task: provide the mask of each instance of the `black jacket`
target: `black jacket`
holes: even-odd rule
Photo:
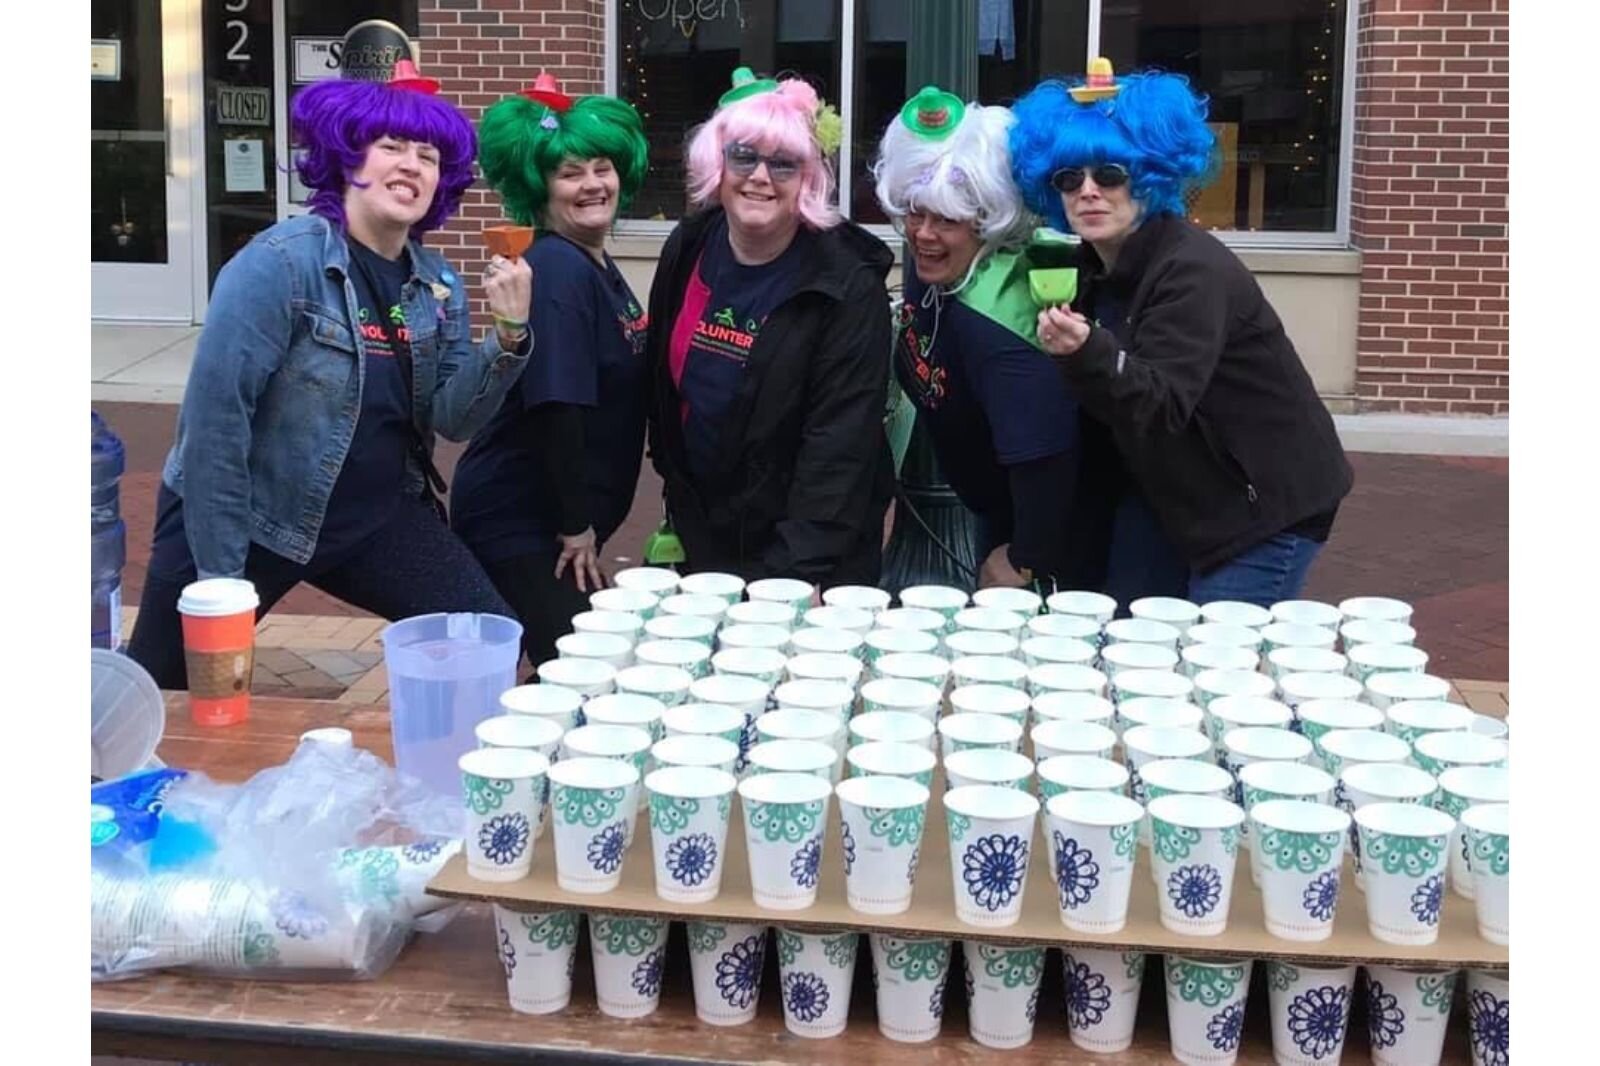
[[[884,243],[849,221],[815,234],[792,293],[770,314],[750,351],[745,375],[723,427],[721,465],[699,484],[688,477],[678,391],[671,378],[668,352],[674,324],[704,242],[723,212],[715,207],[681,221],[663,247],[650,296],[647,356],[651,375],[649,453],[664,482],[668,517],[684,544],[690,570],[725,570],[750,580],[772,576],[794,577],[827,586],[849,583],[878,584],[883,520],[893,486],[892,461],[883,428],[891,343],[891,315],[886,280],[893,256]]]
[[[1086,411],[1108,424],[1129,472],[1144,492],[1169,540],[1192,566],[1204,572],[1297,523],[1331,512],[1352,487],[1353,477],[1331,418],[1276,314],[1245,265],[1215,237],[1180,217],[1164,215],[1148,219],[1127,239],[1109,275],[1087,241],[1081,247],[1078,311],[1092,309],[1096,285],[1110,286],[1126,314],[1123,346],[1108,328],[1095,327],[1079,352],[1056,360]]]

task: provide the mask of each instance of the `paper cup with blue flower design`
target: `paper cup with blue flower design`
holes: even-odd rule
[[[962,942],[964,970],[968,1009],[969,1033],[975,1042],[985,1047],[1003,1050],[1025,1046],[1032,1041],[1037,1011],[1040,986],[1046,959],[1046,947],[1040,946],[997,945],[967,940]]]
[[[575,614],[571,620],[573,632],[594,633],[605,633],[621,636],[633,643],[640,639],[646,619],[638,613],[609,610],[591,610]]]
[[[1368,763],[1347,766],[1338,776],[1335,795],[1336,805],[1351,814],[1370,804],[1384,802],[1407,803],[1431,803],[1437,789],[1437,779],[1415,767],[1399,763]],[[1366,891],[1359,835],[1353,825],[1350,834],[1350,848],[1358,885],[1361,891]]]
[[[1466,731],[1452,731],[1425,735],[1417,739],[1413,745],[1413,760],[1419,768],[1436,776],[1449,769],[1460,767],[1505,767],[1509,756],[1509,748],[1506,741]]]
[[[659,699],[637,693],[624,691],[595,697],[585,705],[585,717],[590,726],[604,725],[629,726],[645,730],[655,742],[666,736],[662,716],[667,707]]]
[[[930,653],[894,653],[880,656],[872,665],[873,677],[901,677],[925,681],[939,687],[942,693],[947,686],[950,670],[949,660],[939,655]]]
[[[1130,774],[1130,796],[1143,804],[1149,799],[1141,774],[1142,767],[1147,763],[1162,759],[1201,759],[1211,753],[1212,745],[1206,737],[1197,730],[1154,726],[1134,726],[1125,732],[1122,739],[1124,762]]]
[[[616,691],[615,679],[619,671],[608,663],[593,659],[558,658],[541,663],[536,670],[540,683],[558,686],[578,693],[584,701],[596,696]],[[581,713],[576,724],[583,724]],[[635,618],[638,616],[626,615],[622,618]]]
[[[931,751],[934,746],[935,727],[932,720],[917,714],[901,711],[872,711],[854,716],[848,723],[848,746],[864,743],[903,743],[926,747]]]
[[[1094,722],[1115,729],[1115,719],[1116,709],[1109,700],[1097,692],[1081,691],[1051,691],[1035,694],[1031,700],[1032,712],[1032,723],[1036,725],[1053,720]]]
[[[1365,964],[1365,1003],[1371,1060],[1375,1066],[1417,1066],[1440,1063],[1453,1002],[1458,971]]]
[[[468,873],[474,879],[495,882],[515,881],[527,876],[531,869],[538,822],[544,814],[545,777],[551,767],[548,759],[535,751],[516,748],[484,748],[464,753],[457,762],[462,775],[467,824],[465,843]]]
[[[891,627],[884,625],[884,618],[880,615],[878,627],[865,634],[862,651],[863,660],[869,667],[884,655],[900,653],[913,653],[936,654],[940,647],[940,639],[936,632],[913,627]],[[942,627],[943,619],[931,612],[926,612]],[[914,609],[899,608],[883,613],[892,614],[894,610],[909,611]]]
[[[501,711],[510,715],[527,715],[551,720],[561,726],[563,732],[577,727],[582,722],[581,713],[585,698],[579,692],[552,682],[515,686],[502,693],[498,700]]]
[[[1510,1035],[1509,1022],[1509,975],[1507,971],[1475,970],[1468,970],[1468,1026],[1473,1066],[1509,1066]]]
[[[631,639],[620,634],[592,632],[565,633],[555,641],[558,658],[572,658],[591,659],[604,662],[618,670],[634,665],[634,645]]]
[[[833,772],[838,753],[831,744],[807,740],[775,740],[761,742],[750,749],[748,778],[771,773],[799,773],[813,775],[830,784],[836,783]]]
[[[1257,842],[1251,858],[1262,891],[1264,919],[1268,933],[1281,939],[1312,942],[1330,938],[1338,902],[1346,837],[1352,820],[1349,815],[1331,806],[1286,799],[1261,800],[1249,811]]]
[[[1413,645],[1363,644],[1350,649],[1347,654],[1350,664],[1347,670],[1348,675],[1364,685],[1374,676],[1385,673],[1402,673],[1421,674],[1425,672],[1429,659],[1427,652]]]
[[[1137,1010],[1147,957],[1143,952],[1071,946],[1062,948],[1063,996],[1069,1028],[1069,1037],[1075,1046],[1088,1051],[1109,1054],[1120,1052],[1131,1046],[1137,1019]]]
[[[662,597],[648,590],[614,587],[597,590],[588,597],[591,610],[635,614],[647,621],[654,616],[661,602]]]
[[[495,903],[493,907],[496,927],[497,952],[506,975],[509,1004],[518,1013],[549,1014],[564,1010],[570,1003],[580,913],[572,910],[522,911]]]
[[[1266,962],[1270,1005],[1273,1058],[1283,1066],[1326,1066],[1340,1062],[1348,1027],[1348,1019],[1353,996],[1356,967],[1352,965],[1333,967],[1270,960]]]
[[[1100,934],[1119,932],[1125,925],[1133,879],[1137,828],[1145,810],[1135,801],[1111,793],[1082,791],[1058,795],[1046,803],[1045,829],[1062,925],[1073,931]]]
[[[1176,1060],[1189,1066],[1230,1066],[1235,1062],[1243,1031],[1246,1001],[1253,964],[1251,959],[1195,959],[1168,954],[1165,958],[1166,993],[1171,1053]]]
[[[612,577],[613,585],[617,588],[648,592],[659,598],[674,594],[678,590],[680,578],[676,571],[666,567],[656,566],[629,567],[619,571]]]
[[[886,1037],[897,1042],[920,1043],[935,1039],[939,1034],[943,1016],[945,992],[949,974],[951,940],[929,938],[907,938],[875,933],[870,936],[879,1031]]]
[[[617,693],[632,693],[657,699],[664,707],[675,706],[687,701],[690,689],[695,677],[690,671],[675,665],[662,665],[642,663],[618,672],[615,681]],[[698,645],[693,645],[697,655],[705,650]],[[694,642],[673,642],[687,646]]]
[[[717,736],[668,736],[655,743],[651,749],[652,764],[658,768],[678,766],[685,767],[706,767],[718,769],[731,774],[735,772],[739,750],[736,742]]]
[[[821,869],[825,824],[832,788],[828,780],[810,774],[790,773],[767,773],[749,777],[739,785],[753,898],[757,906],[770,910],[801,910],[814,905]]]
[[[918,745],[887,743],[866,743],[855,745],[847,751],[846,760],[850,777],[880,775],[906,778],[931,789],[933,771],[939,760],[931,750]]]
[[[1004,715],[1021,724],[1027,723],[1031,700],[1026,692],[1009,686],[990,684],[965,684],[953,689],[950,696],[951,713],[976,713]]]
[[[668,920],[663,917],[624,915],[595,912],[588,917],[597,1003],[602,1014],[621,1019],[641,1018],[654,1013],[659,1003],[668,936]]]
[[[1381,730],[1386,720],[1384,713],[1365,703],[1355,700],[1309,700],[1300,704],[1294,711],[1295,718],[1290,727],[1313,741],[1315,758],[1325,760],[1320,744],[1321,738],[1330,731],[1341,729]]]
[[[1377,802],[1357,809],[1354,816],[1362,852],[1361,875],[1365,881],[1368,924],[1371,934],[1382,942],[1416,946],[1436,943],[1447,868],[1448,841],[1455,819],[1421,803]]]
[[[1508,769],[1494,767],[1458,767],[1443,771],[1438,778],[1439,789],[1433,800],[1435,806],[1458,821],[1450,841],[1449,886],[1464,898],[1473,899],[1475,892],[1469,863],[1468,846],[1461,820],[1467,809],[1482,803],[1506,803],[1509,799],[1510,774]]]
[[[1013,751],[1019,750],[1023,731],[1022,724],[1006,716],[980,713],[960,713],[945,716],[937,725],[940,742],[941,756],[945,758],[958,751],[980,748],[996,748]]]
[[[709,651],[714,649],[718,624],[716,620],[708,617],[691,615],[664,615],[650,618],[644,625],[644,641],[686,641],[700,644]]]
[[[686,924],[696,1015],[704,1023],[717,1026],[737,1026],[753,1021],[758,1010],[767,938],[767,926],[758,924],[689,920]]]
[[[1165,728],[1189,729],[1199,731],[1204,730],[1204,715],[1196,705],[1186,700],[1162,698],[1141,697],[1124,701],[1116,710],[1116,729],[1119,741],[1127,729],[1142,725]]]
[[[777,926],[774,930],[779,965],[780,991],[786,1030],[798,1036],[813,1039],[835,1037],[846,1028],[860,937],[856,932],[847,930],[819,931],[799,931]]]
[[[1092,666],[1098,653],[1095,645],[1082,639],[1034,635],[1026,637],[1021,643],[1020,650],[1023,661],[1031,670],[1044,665],[1071,665]],[[1030,676],[1030,689],[1033,683]]]
[[[927,787],[902,777],[861,776],[841,781],[836,787],[840,810],[841,843],[846,878],[848,906],[859,913],[881,915],[902,913],[910,906],[930,792]]]
[[[1323,647],[1284,647],[1273,650],[1266,658],[1265,673],[1276,681],[1295,673],[1313,673],[1346,675],[1349,668],[1349,659],[1342,653]]]
[[[695,702],[682,704],[663,712],[662,721],[667,739],[682,736],[712,736],[727,740],[738,748],[742,736],[745,719],[744,714],[735,707],[710,703]]]
[[[1203,624],[1191,628],[1184,636],[1185,645],[1180,653],[1179,672],[1192,679],[1209,670],[1254,671],[1259,667],[1259,637],[1250,630],[1237,627],[1237,632],[1248,639],[1248,644],[1195,642],[1193,635],[1196,630],[1221,630],[1233,632],[1236,628],[1211,624]]]
[[[703,571],[685,575],[680,578],[679,588],[683,594],[699,596],[712,596],[721,598],[730,606],[741,601],[746,587],[746,580],[734,574],[709,571]]]
[[[945,632],[949,621],[945,614],[929,608],[912,605],[905,605],[898,607],[888,608],[878,612],[876,618],[876,629],[924,633],[934,636],[937,645],[937,637]],[[951,615],[964,606],[952,607]]]
[[[875,678],[861,686],[862,709],[866,713],[878,711],[892,711],[915,714],[933,722],[939,715],[943,698],[943,690],[931,683],[902,678]]]
[[[708,644],[688,639],[652,639],[641,642],[634,650],[636,665],[681,669],[693,679],[698,679],[709,675],[712,650]],[[638,688],[630,681],[625,683],[624,678],[631,678],[626,669],[619,674],[619,687],[631,692]],[[711,620],[698,616],[664,616],[670,618],[693,618],[700,624],[714,624]],[[682,702],[688,696],[682,696],[678,702]]]
[[[675,766],[653,771],[644,779],[649,808],[656,891],[659,898],[675,903],[704,903],[715,899],[720,891],[733,792],[738,782],[730,772],[712,767]]]
[[[1509,944],[1509,856],[1510,812],[1508,803],[1488,803],[1468,808],[1462,816],[1469,856],[1468,863],[1471,872],[1478,929],[1481,938],[1495,944]]]
[[[1034,771],[1034,762],[1022,754],[999,749],[975,749],[954,753],[944,761],[947,788],[955,788],[978,784],[1031,790]]]
[[[1175,794],[1152,799],[1148,805],[1152,831],[1152,856],[1162,926],[1172,931],[1193,936],[1215,936],[1224,933],[1228,921],[1237,856],[1239,831],[1246,815],[1237,804],[1209,796]]]
[[[969,925],[996,928],[1014,925],[1020,916],[1040,801],[1022,790],[982,785],[947,790],[944,797],[957,919]]]
[[[1020,642],[1019,638],[1008,633],[992,630],[959,629],[945,635],[942,640],[943,654],[953,662],[964,657],[981,656],[991,656],[1021,661]]]
[[[564,759],[550,769],[551,803],[558,886],[566,891],[589,895],[612,891],[620,881],[631,825],[638,807],[640,774],[631,760],[579,756]]]

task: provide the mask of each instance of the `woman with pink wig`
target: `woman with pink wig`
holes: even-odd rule
[[[692,134],[687,154],[691,214],[678,225],[663,249],[650,295],[648,358],[652,377],[649,443],[652,460],[664,480],[667,517],[686,551],[686,570],[721,570],[750,578],[797,577],[824,588],[837,584],[877,584],[880,569],[882,524],[894,477],[882,423],[892,335],[886,279],[893,257],[883,242],[838,215],[831,157],[839,138],[839,119],[800,78],[762,79],[741,67],[712,117]]]

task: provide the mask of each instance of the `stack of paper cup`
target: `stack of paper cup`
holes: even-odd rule
[[[539,911],[520,911],[496,903],[493,907],[497,936],[497,951],[506,975],[509,1001],[512,1010],[529,1014],[547,1014],[562,1011],[570,1004],[573,970],[580,917],[579,912],[567,910]]]
[[[668,932],[668,920],[663,917],[595,913],[590,916],[591,944],[597,1003],[602,1014],[617,1018],[628,1019],[644,1017],[654,1013],[659,1003]]]
[[[1407,968],[1369,964],[1364,966],[1366,981],[1366,1009],[1371,1057],[1375,1066],[1407,1066],[1440,1063],[1458,974],[1452,970]]]
[[[942,939],[903,938],[882,934],[871,934],[871,947],[875,976],[877,1014],[879,1029],[884,1036],[897,1042],[922,1043],[939,1036],[943,1014],[951,941]]]
[[[793,1034],[807,1038],[826,1038],[839,1035],[846,1028],[858,948],[858,933],[846,930],[823,932],[791,930],[780,926],[775,929],[785,1027]]]
[[[1071,1041],[1077,1047],[1091,1052],[1114,1054],[1131,1046],[1137,1018],[1137,1010],[1146,961],[1145,953],[1072,946],[1063,949],[1063,993]]]
[[[746,923],[690,920],[686,925],[697,1019],[707,1024],[719,1026],[743,1025],[753,1021],[758,1010],[767,935],[766,926]]]
[[[814,905],[820,875],[826,814],[832,790],[828,781],[808,774],[774,773],[751,776],[739,785],[754,903],[768,910],[801,910]]]
[[[1246,1002],[1253,962],[1249,959],[1194,959],[1168,954],[1165,963],[1169,1032],[1172,1056],[1187,1066],[1231,1066],[1236,1060],[1243,1029]]]
[[[926,787],[906,778],[882,776],[861,776],[841,781],[836,789],[840,804],[841,840],[846,878],[848,906],[859,913],[880,915],[899,914],[910,908],[930,791]]]
[[[968,1000],[969,1033],[975,1042],[985,1047],[1004,1050],[1026,1046],[1032,1039],[1046,952],[1043,946],[1021,947],[989,944],[968,940],[962,944]]]
[[[1322,1066],[1340,1061],[1346,1035],[1356,969],[1354,965],[1327,967],[1273,960],[1267,962],[1273,1058],[1284,1066]]]

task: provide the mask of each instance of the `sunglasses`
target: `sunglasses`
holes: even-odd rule
[[[1124,165],[1113,163],[1106,163],[1088,167],[1077,166],[1060,168],[1053,173],[1050,180],[1053,187],[1061,193],[1072,193],[1078,191],[1083,185],[1086,177],[1092,177],[1097,186],[1104,189],[1112,189],[1126,185],[1130,180],[1130,173]]]
[[[737,176],[742,178],[751,176],[760,164],[765,163],[769,177],[774,183],[784,183],[794,179],[800,172],[801,162],[785,156],[763,156],[752,146],[737,142],[725,146],[724,157],[727,167]]]

